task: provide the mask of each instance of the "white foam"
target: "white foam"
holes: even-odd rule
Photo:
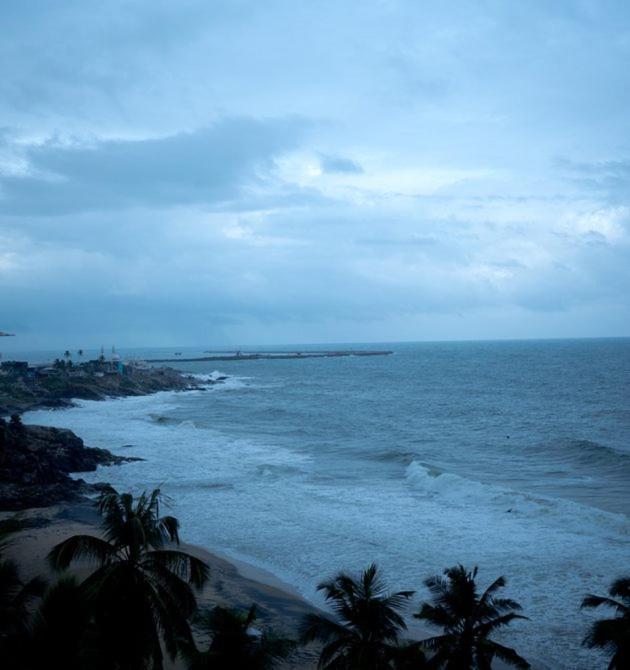
[[[212,373],[197,373],[191,374],[192,377],[201,381],[215,381],[221,378],[226,378],[229,376],[215,369]]]
[[[588,522],[601,529],[606,528],[611,532],[626,535],[630,530],[628,519],[624,515],[613,513],[561,499],[530,495],[497,485],[481,483],[452,473],[436,471],[414,460],[406,467],[405,478],[414,490],[436,499],[440,504],[452,506],[481,505],[500,513],[546,517],[549,524],[551,517],[564,526],[570,526],[577,532],[582,532]]]

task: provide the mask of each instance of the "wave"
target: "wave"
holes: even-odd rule
[[[560,464],[576,464],[580,466],[618,468],[630,471],[630,453],[593,441],[584,439],[563,438],[527,448],[530,453],[540,454],[545,460]]]
[[[498,512],[524,517],[541,517],[550,522],[553,517],[562,524],[563,528],[574,527],[576,532],[583,533],[586,525],[591,524],[598,528],[607,530],[626,538],[630,532],[630,526],[625,515],[604,510],[562,498],[551,498],[540,495],[533,495],[498,485],[484,483],[466,478],[453,473],[440,471],[424,463],[414,461],[406,467],[405,479],[414,490],[426,497],[438,501],[441,506],[460,507],[482,507],[489,510],[493,514]]]
[[[150,413],[147,415],[152,423],[162,426],[174,426],[180,428],[187,428],[196,429],[197,426],[194,420],[188,419],[183,420],[174,418],[162,414]]]
[[[215,369],[212,373],[194,373],[190,375],[192,377],[201,381],[221,381],[228,380],[229,376]]]
[[[417,461],[412,461],[407,467],[405,473],[406,480],[417,490],[432,496],[438,495],[456,498],[463,500],[470,497],[488,499],[497,493],[504,493],[497,487],[485,485],[480,482],[464,478],[453,473],[443,472]]]
[[[190,376],[202,382],[208,382],[207,390],[213,390],[213,391],[238,389],[255,386],[248,381],[254,378],[247,376],[230,376],[218,370],[208,373],[195,373]]]

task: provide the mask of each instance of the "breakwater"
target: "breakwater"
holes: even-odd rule
[[[385,350],[337,350],[335,351],[298,351],[274,352],[270,351],[226,353],[224,352],[205,352],[211,355],[206,356],[190,358],[175,357],[171,358],[145,359],[149,363],[190,362],[256,360],[291,359],[324,358],[359,356],[379,356],[390,355],[394,352]]]

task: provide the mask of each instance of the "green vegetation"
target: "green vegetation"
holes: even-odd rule
[[[609,597],[589,595],[583,600],[582,608],[592,608],[607,607],[615,611],[616,616],[612,618],[601,619],[595,622],[584,640],[584,644],[590,648],[597,648],[607,651],[611,656],[609,670],[621,670],[630,668],[630,578],[615,579],[609,590]]]
[[[19,670],[60,667],[70,670],[161,670],[167,656],[191,670],[269,670],[289,660],[299,644],[258,625],[256,604],[244,612],[217,606],[198,613],[197,594],[209,577],[207,564],[179,548],[179,523],[174,517],[160,514],[163,501],[159,489],[134,499],[131,494],[105,493],[97,504],[102,516],[102,535],[75,535],[55,546],[48,556],[52,568],[63,572],[53,584],[38,578],[23,582],[17,565],[3,555],[13,535],[25,527],[17,520],[0,521],[0,655],[4,667]],[[333,614],[310,613],[300,623],[300,644],[317,647],[320,668],[333,670],[490,670],[494,658],[521,669],[531,667],[515,650],[490,639],[494,632],[523,617],[518,602],[497,595],[507,582],[500,576],[481,592],[477,585],[477,567],[468,570],[460,564],[424,581],[431,597],[414,616],[421,621],[442,630],[442,634],[419,641],[406,640],[405,612],[414,593],[410,591],[389,592],[375,565],[371,565],[356,577],[343,572],[319,585]],[[608,654],[610,670],[630,668],[630,577],[614,581],[607,597],[588,595],[581,605],[586,608],[610,607],[616,616],[593,622],[583,644]],[[92,568],[82,581],[66,570],[78,562]],[[194,636],[208,640],[201,646]]]
[[[356,579],[346,573],[340,573],[332,580],[319,584],[317,589],[323,592],[335,615],[335,619],[324,615],[312,614],[306,616],[302,626],[301,641],[305,643],[316,641],[323,643],[319,664],[321,668],[340,669],[361,668],[367,670],[384,670],[395,666],[397,658],[404,656],[399,646],[399,636],[407,628],[401,613],[414,591],[405,591],[389,594],[378,574],[377,568],[373,563]],[[420,651],[418,660],[423,663],[425,658]]]
[[[193,589],[200,589],[208,578],[208,568],[202,561],[182,551],[164,546],[167,542],[179,544],[178,521],[172,516],[159,516],[160,492],[155,489],[149,496],[145,492],[135,502],[130,494],[109,493],[102,497],[99,506],[103,519],[104,539],[87,535],[76,535],[57,545],[49,555],[50,564],[57,569],[67,569],[75,560],[90,559],[96,561],[99,567],[82,584],[89,597],[94,614],[94,622],[99,634],[107,643],[101,650],[110,667],[131,668],[161,668],[163,664],[162,645],[173,660],[183,644],[191,641],[189,621],[196,610],[196,601]]]
[[[425,584],[434,599],[432,604],[424,603],[415,617],[434,626],[443,628],[444,634],[423,641],[423,645],[433,653],[432,660],[438,667],[470,669],[490,668],[495,657],[510,665],[525,670],[531,666],[512,649],[489,639],[491,633],[517,619],[525,619],[515,612],[522,607],[513,600],[496,597],[495,593],[506,585],[505,577],[499,577],[479,596],[476,581],[478,567],[468,571],[461,565],[444,570],[444,577],[438,575],[425,579]]]
[[[296,645],[292,640],[276,636],[271,631],[253,632],[257,617],[256,605],[252,605],[248,612],[244,613],[220,607],[216,607],[203,613],[197,620],[198,627],[211,638],[207,651],[199,651],[194,645],[186,654],[188,670],[232,670],[236,668],[247,668],[251,670],[269,670],[289,655]]]
[[[24,524],[14,519],[0,522],[0,658],[5,659],[10,666],[19,649],[18,641],[24,638],[28,630],[30,618],[30,604],[44,593],[45,585],[44,580],[38,577],[24,583],[20,577],[18,565],[13,561],[4,557],[3,554],[10,542],[10,537],[24,528]]]

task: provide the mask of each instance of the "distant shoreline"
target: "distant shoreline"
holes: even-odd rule
[[[221,383],[221,379],[200,381],[190,374],[172,368],[147,366],[143,367],[117,365],[107,362],[102,364],[105,370],[93,370],[87,363],[61,368],[34,366],[14,370],[3,367],[4,374],[0,378],[0,417],[41,409],[63,409],[75,406],[75,400],[103,400],[116,397],[143,396],[162,391],[200,390],[212,384]]]

